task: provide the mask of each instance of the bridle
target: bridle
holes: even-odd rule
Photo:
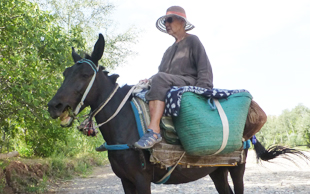
[[[94,71],[94,73],[84,93],[81,99],[81,100],[75,109],[73,113],[75,117],[76,116],[77,116],[79,112],[81,107],[84,105],[84,101],[90,90],[93,85],[94,81],[96,77],[96,75],[99,70],[99,64],[97,67],[91,60],[87,59],[82,59],[76,62],[79,63],[86,63],[91,66],[91,67]]]
[[[84,59],[80,60],[76,63],[86,63],[91,66],[94,71],[94,74],[89,83],[82,97],[80,102],[75,109],[73,113],[74,115],[74,117],[75,119],[79,112],[81,107],[84,105],[84,101],[93,85],[94,82],[97,74],[99,70],[99,65],[97,66],[89,59]],[[92,118],[96,116],[106,105],[112,98],[118,89],[120,85],[116,84],[114,89],[107,99],[107,100],[100,104],[94,111],[90,113],[87,119],[92,122]],[[117,115],[124,105],[130,96],[132,92],[135,88],[137,86],[133,86],[126,95],[125,97],[118,107],[114,114],[108,119],[104,122],[99,124],[95,127],[92,128],[98,128],[111,120]]]

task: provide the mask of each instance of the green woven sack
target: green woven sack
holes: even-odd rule
[[[222,145],[223,139],[223,125],[217,109],[212,109],[208,102],[208,99],[202,96],[189,92],[183,93],[180,111],[178,116],[173,118],[176,130],[180,140],[187,154],[198,156],[210,155],[216,153]],[[227,117],[229,125],[229,134],[227,144],[225,148],[218,154],[226,154],[238,150],[242,145],[242,137],[250,103],[252,98],[250,94],[246,92],[237,93],[230,96],[226,99],[220,99],[218,100],[224,111]]]

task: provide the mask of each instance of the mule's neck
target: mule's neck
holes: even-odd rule
[[[139,139],[138,132],[136,126],[134,115],[129,101],[127,101],[119,113],[111,120],[99,128],[104,138],[108,145],[121,144],[132,144]],[[117,90],[117,91],[108,103],[95,117],[98,124],[104,122],[110,118],[115,112],[131,87],[124,87]],[[96,81],[96,87],[95,89],[98,97],[90,102],[90,106],[93,112],[97,107],[99,107],[101,103],[106,101],[114,89],[116,84],[111,82],[105,75],[102,79],[107,79],[102,81]]]

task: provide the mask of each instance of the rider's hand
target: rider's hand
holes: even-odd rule
[[[144,80],[140,80],[139,83],[147,83],[148,81],[148,79],[142,79]]]

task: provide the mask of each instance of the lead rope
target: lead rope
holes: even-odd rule
[[[126,102],[129,98],[132,93],[132,92],[136,87],[136,85],[132,87],[126,95],[122,101],[113,115],[108,119],[104,122],[97,125],[95,128],[98,128],[105,124],[114,118],[120,111],[122,109]],[[111,98],[109,100],[113,97],[111,95]],[[100,111],[102,108],[104,107],[100,108]],[[98,110],[97,113],[99,112]]]
[[[108,98],[103,104],[98,107],[100,108],[97,108],[93,114],[89,114],[91,115],[90,118],[95,117],[102,109],[105,105],[109,102],[116,92],[118,90],[119,86],[117,83],[114,89]]]
[[[105,124],[114,118],[120,111],[125,104],[128,99],[132,93],[132,92],[136,87],[138,84],[132,87],[126,95],[120,104],[117,109],[114,113],[109,119],[104,122],[99,124],[96,127],[92,119],[95,116],[101,111],[112,98],[118,89],[119,88],[118,83],[115,87],[115,88],[106,101],[97,109],[96,109],[94,113],[90,113],[87,117],[80,125],[78,128],[81,132],[88,136],[96,136],[96,135],[99,131],[95,130]]]

